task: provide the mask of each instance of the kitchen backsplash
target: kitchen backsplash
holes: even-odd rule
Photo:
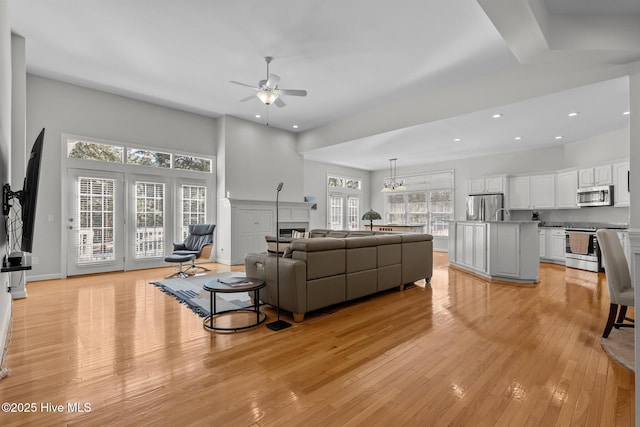
[[[629,224],[629,209],[625,207],[587,207],[589,208],[571,209],[538,210],[540,221],[545,222],[572,223],[598,223],[621,224]],[[531,220],[533,211],[525,210],[513,210],[509,219],[514,220]]]

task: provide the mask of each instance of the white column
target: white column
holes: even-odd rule
[[[630,109],[631,113],[630,118],[630,182],[631,186],[630,190],[630,227],[629,234],[631,254],[631,270],[633,282],[637,284],[640,279],[640,61],[629,65],[630,89]],[[640,366],[640,328],[635,328],[635,367]],[[635,300],[640,302],[640,286],[635,285]],[[640,390],[640,376],[636,374],[635,387],[636,390]],[[636,394],[636,414],[640,409],[640,395]]]
[[[12,191],[18,191],[22,188],[26,170],[26,72],[25,45],[25,39],[19,35],[11,34],[11,75],[12,79],[11,114],[12,123],[11,130],[11,181]],[[27,297],[26,284],[26,275],[24,271],[11,273],[11,294],[14,299]],[[19,251],[19,241],[10,251]]]

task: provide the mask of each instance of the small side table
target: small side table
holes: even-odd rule
[[[215,331],[233,332],[251,328],[259,325],[266,320],[266,313],[259,311],[259,290],[265,287],[266,283],[260,279],[246,277],[247,284],[241,284],[231,285],[220,282],[218,278],[206,282],[203,286],[204,290],[210,292],[210,315],[203,320],[203,325],[206,330]],[[242,308],[220,311],[216,311],[216,293],[237,293],[239,292],[253,292],[253,309],[249,308]],[[215,325],[215,319],[219,316],[228,313],[240,313],[242,312],[255,313],[256,317],[255,323],[236,327],[224,327]]]

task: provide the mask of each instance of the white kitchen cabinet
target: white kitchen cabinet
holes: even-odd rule
[[[609,185],[613,184],[612,166],[609,164],[598,166],[578,169],[578,183],[580,188],[604,185]]]
[[[463,221],[455,221],[455,236],[450,236],[450,251],[455,254],[455,259],[449,259],[451,265],[455,266],[484,277],[527,283],[536,283],[539,278],[539,242],[536,238],[538,231],[537,222],[523,221],[487,222]]]
[[[555,261],[564,262],[565,260],[566,239],[565,230],[561,228],[557,229],[550,229],[547,240],[547,258]]]
[[[449,258],[449,262],[462,265],[475,271],[486,272],[487,265],[486,261],[487,257],[486,252],[486,227],[486,223],[470,222],[457,222],[454,227],[455,231],[449,240],[450,250],[454,255]]]
[[[469,179],[468,182],[468,193],[470,194],[474,194],[483,193],[485,190],[485,182],[484,178],[478,178],[474,179]]]
[[[511,177],[509,180],[509,185],[508,200],[510,209],[548,209],[555,208],[555,174],[546,174],[542,175],[524,176]]]
[[[546,245],[547,237],[547,230],[543,228],[539,228],[538,232],[539,234],[539,254],[541,259],[547,258],[546,257],[546,249],[547,243]]]
[[[488,177],[469,179],[468,182],[468,194],[489,193],[504,193],[506,186],[506,176],[497,176],[493,177]]]
[[[565,250],[566,240],[564,228],[545,228],[541,227],[539,230],[540,242],[540,258],[546,261],[561,264],[565,264]],[[542,237],[544,234],[544,240]]]
[[[589,187],[594,186],[594,168],[584,168],[578,170],[578,183],[580,188]]]
[[[490,193],[502,193],[505,191],[506,183],[506,179],[505,175],[500,177],[489,177],[485,178],[485,192]]]
[[[578,173],[575,169],[571,171],[559,172],[556,177],[556,208],[577,208],[576,201],[577,201]]]
[[[555,201],[556,197],[555,186],[555,174],[546,174],[544,175],[536,175],[530,177],[530,183],[531,187],[530,194],[530,207],[533,209],[544,209],[555,208]]]
[[[630,205],[630,184],[629,180],[630,164],[628,161],[613,164],[612,169],[613,167],[614,189],[614,206],[621,207]]]
[[[498,276],[509,277],[518,277],[520,270],[520,258],[519,254],[520,238],[520,226],[516,223],[504,223],[493,228],[491,235],[492,239],[491,245],[492,245],[491,251],[497,255],[492,258],[492,272]]]
[[[530,209],[531,191],[530,180],[530,176],[518,176],[509,178],[508,191],[508,201],[509,209]]]
[[[487,270],[486,255],[486,230],[487,224],[478,224],[474,226],[474,246],[473,267],[478,270],[484,272]]]

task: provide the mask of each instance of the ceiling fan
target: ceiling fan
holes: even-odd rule
[[[254,95],[249,96],[240,100],[240,102],[246,102],[251,100],[257,98],[267,106],[273,104],[280,108],[286,105],[279,96],[282,95],[301,96],[303,97],[307,95],[307,90],[291,89],[282,89],[277,86],[281,78],[274,74],[269,74],[269,65],[273,59],[272,57],[268,56],[264,58],[267,65],[267,78],[258,82],[257,86],[235,81],[229,81],[232,83],[252,88],[258,92]]]

